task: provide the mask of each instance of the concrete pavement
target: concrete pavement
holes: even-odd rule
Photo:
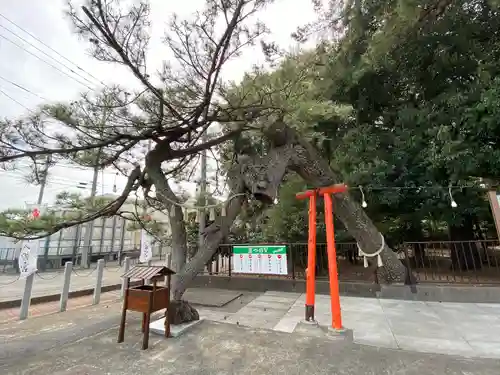
[[[59,300],[56,301],[48,302],[31,305],[29,311],[28,319],[56,313],[59,313],[60,304]],[[92,306],[93,302],[93,295],[88,295],[86,296],[76,297],[68,300],[67,307],[67,311],[79,309],[83,307]],[[20,311],[19,307],[12,307],[10,308],[0,309],[0,324],[10,322],[18,321]],[[112,291],[101,294],[100,303],[106,305],[111,303],[115,303],[120,300],[120,290]]]
[[[223,311],[234,312],[238,311],[242,303],[247,303],[253,298],[254,294],[247,292],[245,297],[240,292],[228,290],[199,288],[192,288],[185,291],[184,298],[193,304],[211,307],[224,308]],[[59,299],[56,300],[40,303],[30,306],[29,313],[29,319],[45,315],[59,313]],[[67,310],[73,310],[93,305],[93,295],[86,295],[68,299]],[[0,308],[0,324],[19,320],[19,307],[4,308]],[[101,294],[100,303],[105,304],[115,303],[120,301],[121,290],[116,290],[107,292]]]
[[[352,297],[341,297],[343,323],[345,327],[353,330],[355,343],[393,349],[399,349],[423,352],[449,354],[472,357],[500,358],[500,304],[478,304],[407,301]],[[259,329],[270,329],[274,331],[292,333],[304,316],[305,295],[293,293],[275,292],[267,292],[253,300],[235,313],[223,312],[200,308],[200,316],[209,320],[246,326]],[[320,325],[331,325],[330,302],[329,296],[319,295],[316,298],[316,319]]]
[[[0,352],[0,373],[7,375],[21,374],[52,375],[74,374],[101,375],[172,374],[179,375],[286,374],[315,375],[324,374],[355,375],[382,374],[421,375],[441,374],[454,375],[497,375],[500,367],[500,361],[487,359],[466,359],[445,355],[417,353],[399,350],[379,348],[257,328],[249,328],[225,323],[204,322],[176,340],[152,335],[149,350],[141,351],[140,314],[130,314],[125,335],[125,343],[116,344],[119,303],[105,308],[101,306],[5,325],[0,325],[0,337],[4,343]]]
[[[500,304],[446,303],[395,300],[353,297],[341,297],[344,327],[354,330],[354,343],[392,349],[399,349],[423,352],[449,354],[471,357],[500,358]],[[212,305],[213,308],[201,307],[200,312],[202,317],[212,321],[233,324],[258,329],[268,329],[277,332],[294,333],[299,322],[303,319],[305,299],[304,294],[277,292],[255,293],[244,292],[239,298],[239,292],[196,288],[187,292],[185,296],[187,300],[206,305]],[[62,274],[56,274],[49,279],[48,274],[40,274],[44,279],[36,278],[34,287],[39,286],[38,293],[59,293],[62,282]],[[316,318],[321,325],[329,325],[331,321],[329,296],[316,295]],[[93,288],[95,283],[95,274],[88,270],[72,275],[71,291],[81,288]],[[105,271],[104,285],[112,283],[121,283],[121,269],[108,267]],[[0,285],[0,299],[15,296],[16,287]],[[15,284],[22,291],[24,280],[18,280]]]

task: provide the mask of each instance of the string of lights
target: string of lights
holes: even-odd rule
[[[189,211],[195,211],[196,216],[195,217],[196,222],[198,222],[201,213],[206,210],[209,212],[209,220],[211,221],[215,220],[216,213],[216,209],[220,209],[220,215],[224,218],[227,214],[227,206],[231,200],[240,196],[245,196],[245,193],[237,193],[228,197],[225,201],[214,204],[202,205],[203,206],[180,202],[164,197],[171,205],[169,212],[170,217],[175,217],[176,211],[176,207],[179,207],[183,209],[183,215],[184,221],[189,214]]]
[[[485,190],[487,188],[471,185],[443,186],[439,185],[431,186],[416,186],[412,187],[406,186],[373,186],[362,186],[360,185],[356,187],[348,187],[348,190],[359,190],[361,194],[361,205],[364,209],[368,207],[367,198],[366,200],[365,190],[414,190],[418,191],[426,189],[429,190],[440,190],[447,191],[450,201],[451,208],[457,208],[458,205],[453,196],[452,190],[460,190],[466,188],[477,188]],[[199,211],[205,210],[209,210],[210,214],[210,221],[215,219],[215,208],[221,208],[221,216],[225,216],[226,214],[225,208],[228,202],[238,196],[246,195],[244,194],[236,194],[229,197],[226,201],[215,204],[200,206],[176,202],[167,198],[166,199],[172,206],[170,213],[171,218],[175,215],[175,205],[187,210],[196,210],[197,218],[198,219]],[[275,197],[274,204],[278,204],[278,199]]]
[[[419,192],[423,190],[438,190],[447,191],[450,202],[451,208],[457,208],[458,205],[453,196],[453,190],[461,190],[470,188],[487,191],[487,187],[484,185],[480,186],[476,185],[454,185],[456,186],[450,184],[449,186],[436,185],[432,186],[427,185],[425,186],[365,186],[359,185],[355,187],[348,188],[348,190],[359,190],[361,194],[361,205],[363,208],[367,208],[368,204],[366,199],[365,190],[381,191],[382,190],[407,190]]]
[[[385,190],[417,190],[415,191],[424,190],[447,190],[451,187],[454,190],[466,189],[469,188],[485,190],[488,187],[479,185],[446,185],[448,186],[440,185],[434,185],[428,186],[430,185],[416,186],[392,186],[370,185],[359,185],[356,187],[349,187],[348,189],[352,190],[354,189],[356,190],[361,188],[372,191]]]

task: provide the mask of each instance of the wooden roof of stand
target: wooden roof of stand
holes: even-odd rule
[[[123,277],[133,279],[150,279],[154,277],[159,277],[163,276],[172,275],[176,273],[174,271],[165,266],[154,266],[140,265],[137,265],[121,276]]]

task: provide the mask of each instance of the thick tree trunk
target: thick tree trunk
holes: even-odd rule
[[[199,320],[199,314],[197,310],[190,304],[186,301],[179,299],[173,299],[170,303],[168,311],[168,319],[171,324],[180,324],[192,321]]]
[[[169,214],[172,240],[172,252],[171,267],[175,272],[179,272],[185,264],[188,251],[186,226],[185,226],[182,207],[175,204],[178,200],[175,194],[171,189],[168,182],[161,169],[161,163],[155,163],[154,156],[156,154],[152,153],[152,159],[147,167],[147,172],[155,185],[156,191],[156,198],[160,200]],[[172,213],[172,206],[176,207]]]
[[[286,145],[293,148],[291,161],[289,167],[296,172],[307,182],[316,187],[322,187],[342,182],[341,178],[331,169],[329,165],[312,146],[292,129],[282,122],[276,122],[267,131],[267,137],[277,148]],[[334,211],[336,215],[343,223],[348,232],[354,237],[363,251],[369,254],[376,252],[382,246],[382,239],[381,234],[356,201],[352,200],[349,194],[336,194],[334,200],[335,204]],[[413,282],[413,277],[389,246],[385,243],[381,255],[384,266],[377,269],[378,281],[386,283],[402,283],[406,281]],[[370,259],[376,262],[376,257]]]
[[[186,301],[182,300],[183,295],[190,283],[213,256],[222,242],[228,235],[231,227],[240,212],[244,201],[248,199],[249,194],[267,204],[272,202],[277,195],[280,184],[286,172],[290,154],[288,146],[274,149],[263,157],[254,157],[246,156],[240,158],[238,164],[229,175],[232,199],[226,204],[226,217],[219,217],[205,229],[203,243],[201,247],[190,261],[186,263],[179,269],[175,269],[176,273],[172,279],[172,303],[169,315],[173,324],[199,319],[198,312]],[[177,242],[173,241],[173,253],[180,251],[186,251],[185,246],[180,243],[175,246]],[[176,228],[172,227],[172,235],[175,230],[182,230],[183,223],[176,223]],[[178,235],[174,237],[181,241],[183,237]],[[177,259],[182,258],[178,254]]]
[[[276,123],[269,130],[267,135],[273,146],[264,157],[240,156],[237,166],[228,175],[233,198],[227,204],[225,217],[220,217],[205,229],[203,244],[190,261],[186,264],[187,244],[186,232],[181,208],[176,206],[174,215],[171,219],[172,239],[173,269],[177,272],[172,279],[172,293],[173,301],[169,314],[174,324],[200,318],[195,310],[188,302],[181,300],[188,285],[213,256],[223,239],[227,236],[234,221],[237,217],[248,194],[266,204],[271,204],[277,196],[279,187],[288,168],[295,171],[307,182],[317,187],[327,186],[342,181],[308,142],[299,137],[296,132],[282,123]],[[358,204],[347,194],[337,194],[335,198],[335,212],[350,233],[354,236],[365,253],[374,253],[382,244],[380,233]],[[172,202],[176,202],[177,198],[170,188],[161,168],[161,163],[155,162],[155,150],[148,155],[147,170],[155,185],[158,198],[171,213]],[[385,266],[378,269],[378,280],[385,282],[404,282],[408,277],[406,269],[393,251],[386,244],[381,254]]]

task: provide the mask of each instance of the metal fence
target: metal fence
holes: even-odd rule
[[[62,247],[52,247],[44,248],[39,251],[37,268],[41,271],[58,269],[63,268],[66,262],[72,262],[75,267],[81,266],[81,262],[82,252],[85,248],[81,246]],[[114,246],[90,247],[88,254],[90,263],[97,263],[98,259],[103,259],[107,262],[116,262],[121,265],[125,257],[129,257],[133,260],[139,258],[140,252],[138,248],[131,246],[124,247],[121,245]],[[14,248],[0,248],[0,273],[18,273],[18,259],[20,251],[20,247]],[[152,249],[153,257],[162,259],[165,255],[168,249],[160,244],[155,244]]]
[[[485,241],[451,241],[429,242],[410,242],[404,243],[394,249],[398,257],[411,271],[419,283],[426,283],[500,284],[500,243],[495,239]],[[307,266],[307,243],[280,243],[287,246],[288,275],[284,276],[252,275],[232,274],[232,244],[225,244],[220,246],[217,252],[201,274],[219,275],[236,277],[276,277],[296,279],[304,279]],[[356,243],[336,243],[339,279],[343,281],[377,282],[373,273],[363,267],[363,260],[359,258]],[[316,274],[318,279],[328,279],[328,264],[326,252],[326,244],[317,244],[317,265]]]
[[[394,249],[400,259],[411,271],[418,282],[482,284],[500,284],[500,243],[496,240],[481,241],[406,242]],[[248,277],[282,277],[294,279],[304,279],[307,266],[307,243],[283,243],[287,248],[288,275],[282,276],[232,274],[232,244],[222,244],[211,261],[206,266],[202,274]],[[377,282],[373,273],[363,267],[363,261],[358,256],[356,243],[336,243],[339,279],[345,281]],[[62,268],[66,262],[70,261],[76,266],[81,265],[82,246],[44,248],[38,256],[38,267],[41,271]],[[100,259],[120,264],[126,255],[133,259],[138,258],[140,253],[139,249],[133,246],[102,246],[89,249],[91,264]],[[20,250],[19,248],[0,248],[0,272],[18,272],[17,260]],[[328,263],[326,253],[326,244],[317,244],[317,265],[316,274],[318,279],[328,279]],[[170,250],[157,244],[153,248],[153,256],[160,259]]]
[[[399,256],[420,282],[457,283],[484,284],[500,284],[500,245],[498,240],[486,240],[484,241],[451,241],[429,242],[408,242],[399,248]]]

